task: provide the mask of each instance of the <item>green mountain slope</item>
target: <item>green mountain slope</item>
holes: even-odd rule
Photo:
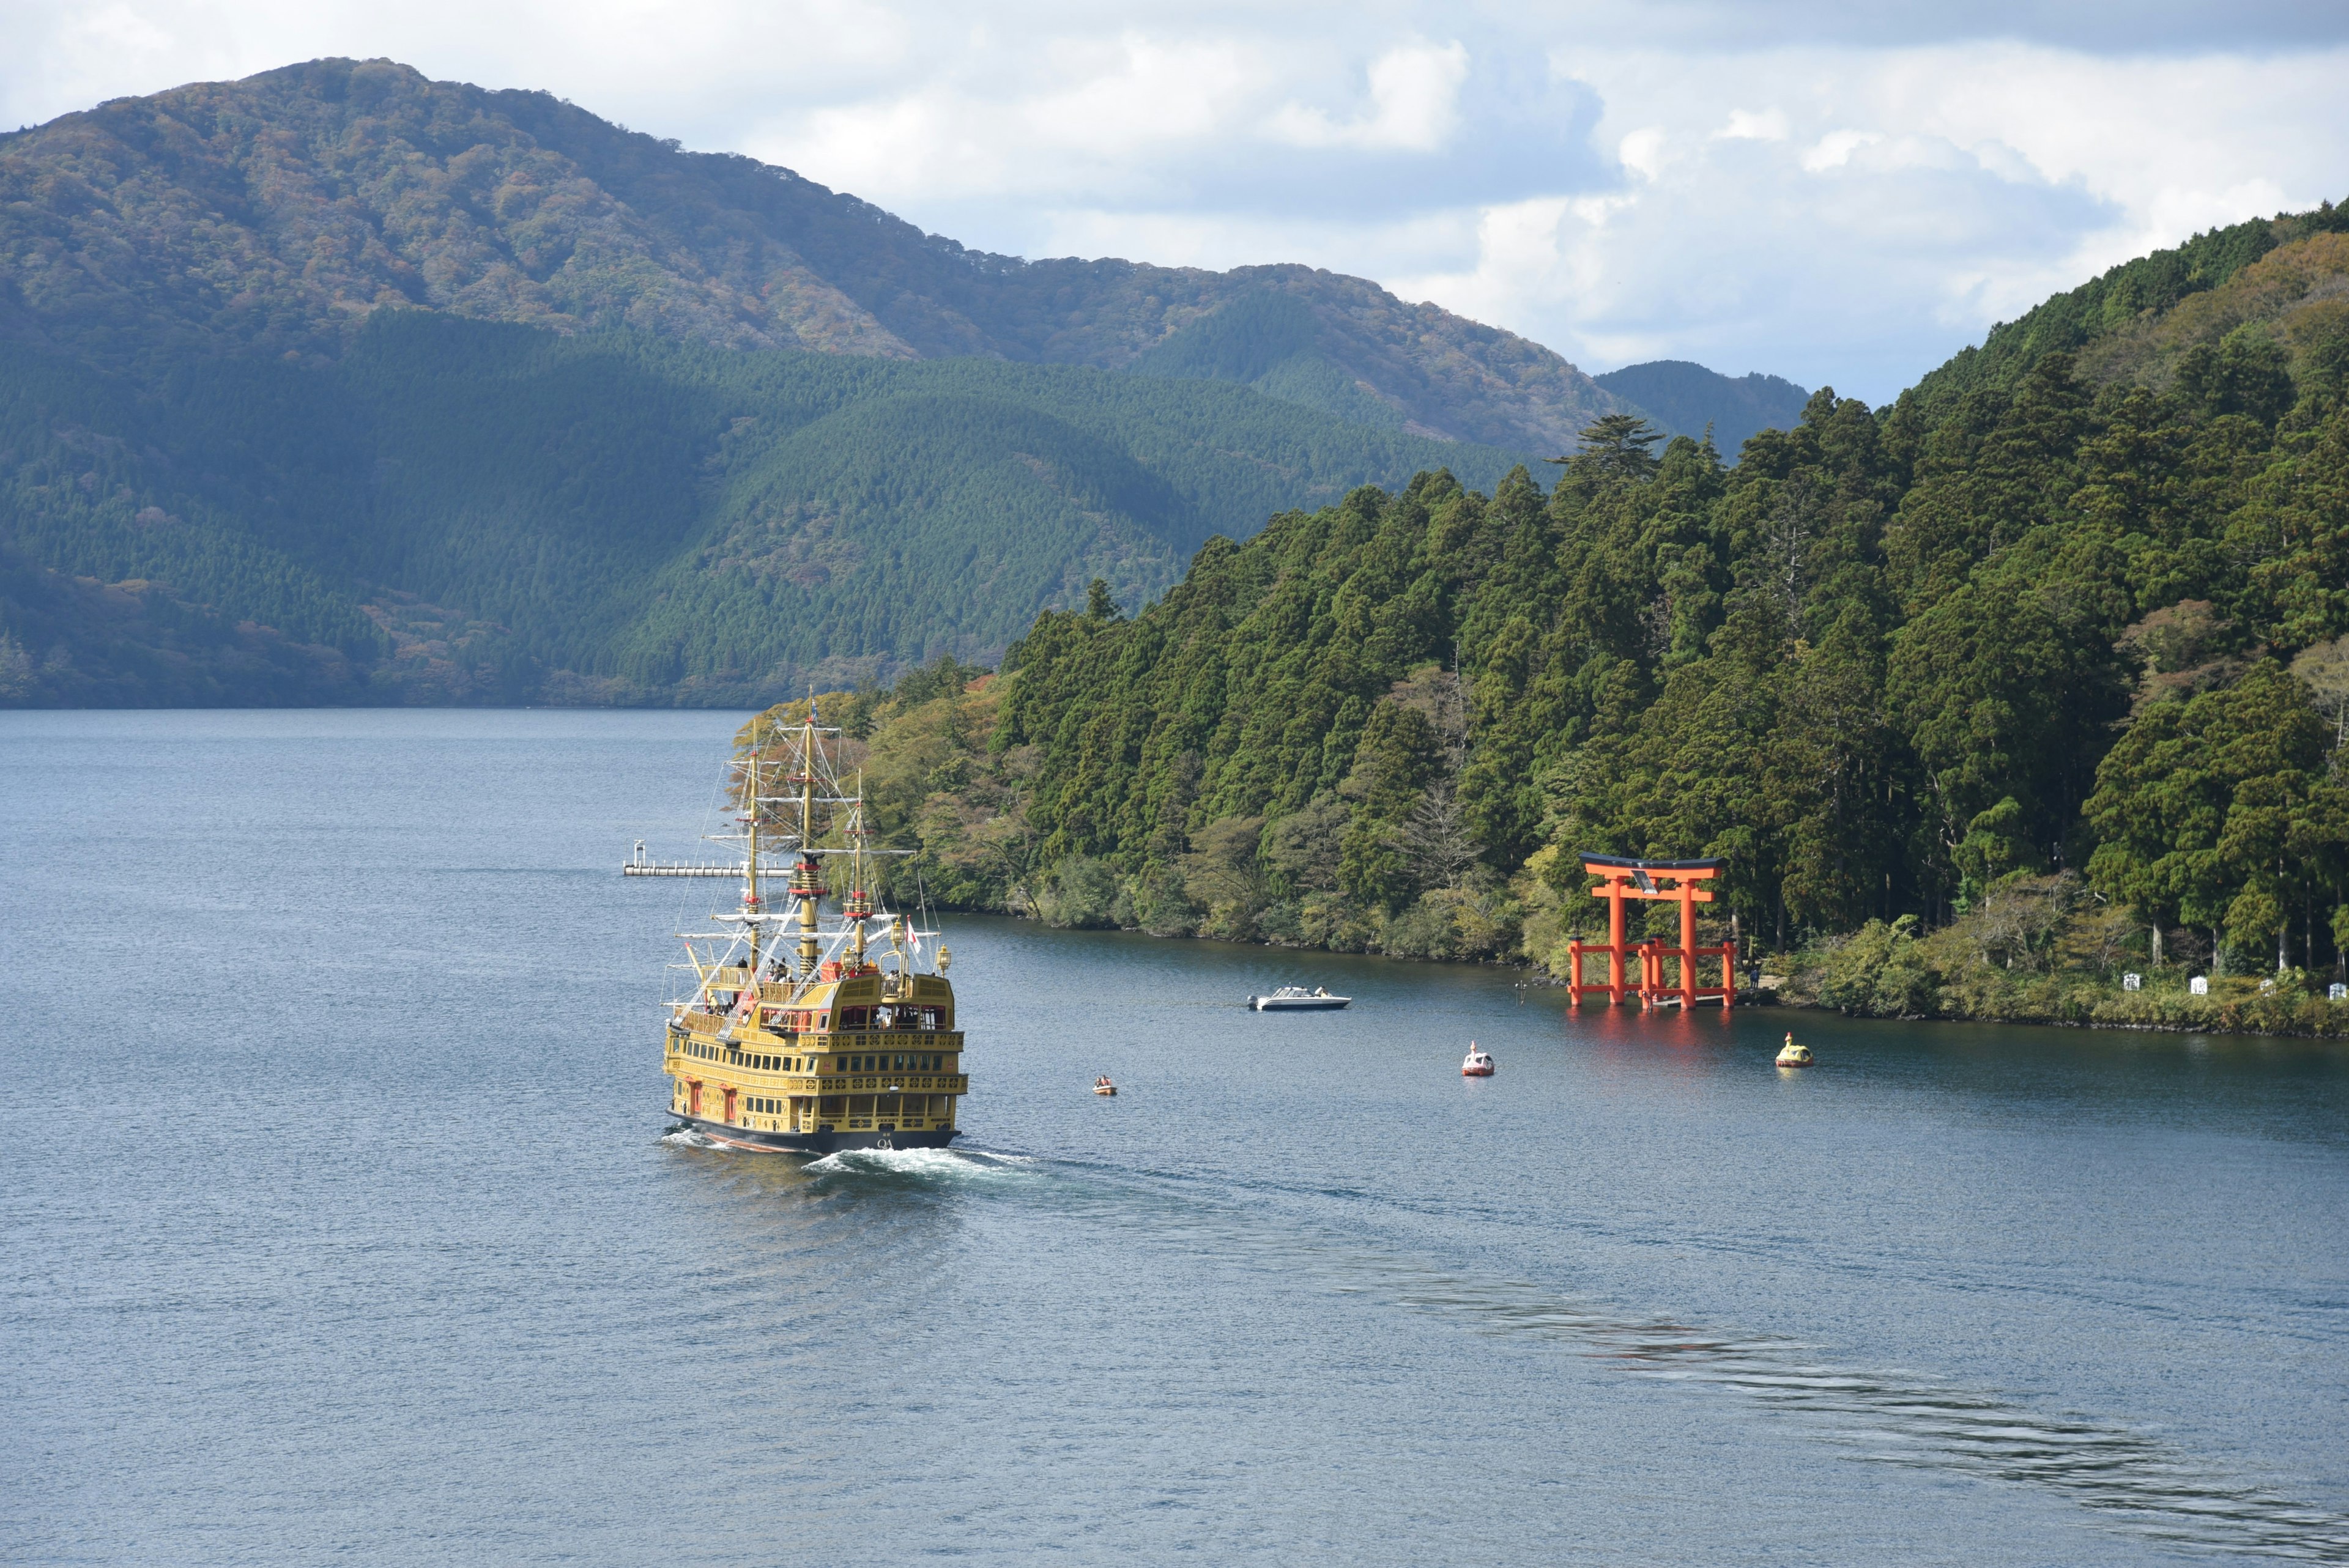
[[[2183,245],[2132,260],[2075,289],[2051,298],[2016,320],[1994,326],[1980,347],[1969,347],[1925,377],[1908,395],[1921,418],[1939,418],[1970,390],[2012,387],[2049,354],[2072,353],[2096,380],[2166,378],[2139,373],[2156,368],[2137,347],[2184,337],[2214,344],[2226,329],[2271,319],[2315,290],[2314,303],[2338,296],[2343,268],[2336,250],[2310,256],[2307,242],[2349,232],[2349,206],[2327,202],[2310,212],[2253,220],[2196,235]],[[2296,247],[2297,261],[2279,257],[2245,288],[2230,285],[2280,248]],[[2216,294],[2234,307],[2212,311],[2204,296]],[[2223,315],[2226,326],[2210,332]]]
[[[1601,386],[1644,414],[1668,434],[1703,438],[1709,427],[1713,443],[1723,453],[1736,453],[1754,434],[1764,428],[1790,429],[1799,421],[1809,391],[1780,377],[1754,372],[1734,379],[1689,361],[1664,360],[1627,366],[1595,377]]]
[[[1546,494],[1521,470],[1485,491],[1437,473],[1282,518],[1246,542],[1212,542],[1162,602],[1129,620],[1104,604],[1042,615],[961,723],[945,723],[936,696],[883,710],[873,755],[924,760],[885,778],[891,830],[921,851],[926,887],[1059,920],[1434,956],[1520,955],[1554,965],[1597,917],[1574,857],[1583,851],[1727,860],[1724,916],[1781,951],[1810,934],[1863,933],[1821,955],[1823,996],[1858,1012],[2079,1017],[2119,1002],[2118,970],[2144,966],[2183,993],[2178,960],[2266,972],[2336,964],[2349,948],[2349,779],[2339,768],[2349,686],[2349,274],[2331,209],[2262,230],[2288,236],[2224,272],[2190,265],[2205,242],[2132,264],[2137,275],[2207,282],[2037,353],[1999,335],[1884,411],[1819,391],[1794,429],[1755,435],[1733,469],[1687,438],[1652,454],[1633,429],[1598,428]],[[2044,335],[2082,320],[2076,294],[2024,319]]]
[[[1303,390],[1306,403],[1351,416],[1376,405],[1379,421],[1460,439],[1555,452],[1615,400],[1588,377],[1541,346],[1352,279],[1294,265],[1216,273],[1106,260],[1027,261],[971,251],[795,175],[736,155],[701,155],[613,125],[550,96],[433,82],[391,61],[319,60],[231,83],[200,84],[109,104],[0,139],[0,335],[112,367],[155,367],[193,352],[335,358],[375,312],[419,308],[571,332],[623,326],[686,342],[905,358],[970,356],[1121,369],[1199,323],[1275,298],[1309,317],[1316,365],[1265,390]]]
[[[1442,462],[1492,483],[1515,455],[1348,423],[1238,386],[978,359],[914,361],[782,351],[728,351],[626,332],[561,335],[426,312],[382,313],[337,357],[315,365],[199,355],[137,377],[0,341],[0,632],[8,701],[565,700],[744,702],[935,655],[989,658],[1045,605],[1079,602],[1096,575],[1133,603],[1162,592],[1210,534],[1247,534],[1271,514]],[[74,607],[116,583],[131,598],[95,620]],[[142,700],[138,670],[186,669]]]

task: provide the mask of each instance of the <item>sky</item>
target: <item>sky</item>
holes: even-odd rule
[[[979,249],[1028,256],[1102,255],[1210,267],[1293,261],[1354,274],[1537,340],[1592,372],[1659,357],[1692,359],[1733,376],[1756,369],[1880,403],[1998,322],[2119,262],[2216,225],[2349,198],[2349,4],[2082,0],[2061,5],[1924,0],[1453,4],[848,0],[0,0],[0,125],[33,124],[96,102],[330,55],[395,57],[437,77],[549,91],[638,130],[781,164]]]

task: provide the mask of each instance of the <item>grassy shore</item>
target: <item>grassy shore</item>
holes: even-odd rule
[[[2166,934],[2163,964],[2151,962],[2152,934],[2130,908],[2096,898],[2068,875],[2012,878],[1954,922],[1928,932],[1912,918],[1870,923],[1852,934],[1817,938],[1769,965],[1783,977],[1776,990],[1781,1000],[1863,1016],[1956,1019],[2128,1028],[2349,1038],[2349,1003],[2328,1000],[2331,970],[2312,974],[2298,968],[2214,975],[2206,946],[2189,931]],[[2245,954],[2227,954],[2230,967],[2251,969]],[[2197,975],[2206,980],[2207,995],[2191,992]]]

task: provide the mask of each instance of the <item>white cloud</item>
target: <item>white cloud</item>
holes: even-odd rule
[[[1990,325],[2120,261],[2209,226],[2339,197],[2349,163],[2349,126],[2331,108],[2349,52],[2115,60],[2004,40],[1902,49],[1797,48],[1697,56],[1561,49],[1555,67],[1589,85],[1606,105],[1597,135],[1614,139],[1627,181],[1601,208],[1568,202],[1547,228],[1518,214],[1484,228],[1474,266],[1390,280],[1399,287],[1501,321],[1595,366],[1657,356],[1692,357],[1733,373],[1757,367],[1881,400]]]
[[[1391,49],[1371,62],[1366,72],[1371,113],[1341,122],[1318,106],[1285,103],[1273,118],[1271,128],[1277,138],[1301,147],[1350,147],[1437,152],[1458,127],[1457,97],[1468,75],[1469,58],[1465,48],[1455,42],[1442,47],[1417,42]]]
[[[1758,112],[1741,109],[1732,110],[1725,125],[1713,134],[1718,139],[1785,140],[1789,134],[1786,115],[1775,108]]]
[[[2224,12],[2176,0],[2088,0],[2062,13],[1996,0],[1962,11],[1931,0],[1827,0],[1760,27],[1750,7],[1683,0],[1635,13],[1583,0],[1511,6],[1312,0],[1278,8],[1219,0],[1103,6],[1032,0],[975,11],[926,0],[514,0],[503,5],[329,0],[1,0],[0,123],[36,120],[93,101],[327,54],[383,55],[487,87],[542,87],[635,128],[779,161],[978,247],[1032,254],[1111,254],[1206,266],[1294,260],[1363,274],[1532,336],[1595,368],[1659,354],[1775,372],[1881,399],[1996,320],[2120,260],[2213,224],[2349,193],[2349,120],[2336,107],[2349,67],[2349,10],[2246,0]],[[2139,53],[2091,53],[2121,36]]]

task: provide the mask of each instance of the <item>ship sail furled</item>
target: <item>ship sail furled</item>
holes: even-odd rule
[[[735,830],[716,837],[739,846],[743,858],[739,908],[712,915],[719,931],[684,934],[693,992],[671,1004],[664,1065],[673,1082],[672,1109],[715,1140],[739,1147],[817,1152],[853,1147],[945,1147],[957,1134],[957,1100],[968,1091],[945,946],[923,944],[938,934],[888,909],[875,872],[886,851],[871,845],[860,777],[841,775],[842,731],[821,725],[812,701],[798,724],[754,720],[730,767],[728,788]],[[771,882],[782,880],[780,905],[771,903]]]

